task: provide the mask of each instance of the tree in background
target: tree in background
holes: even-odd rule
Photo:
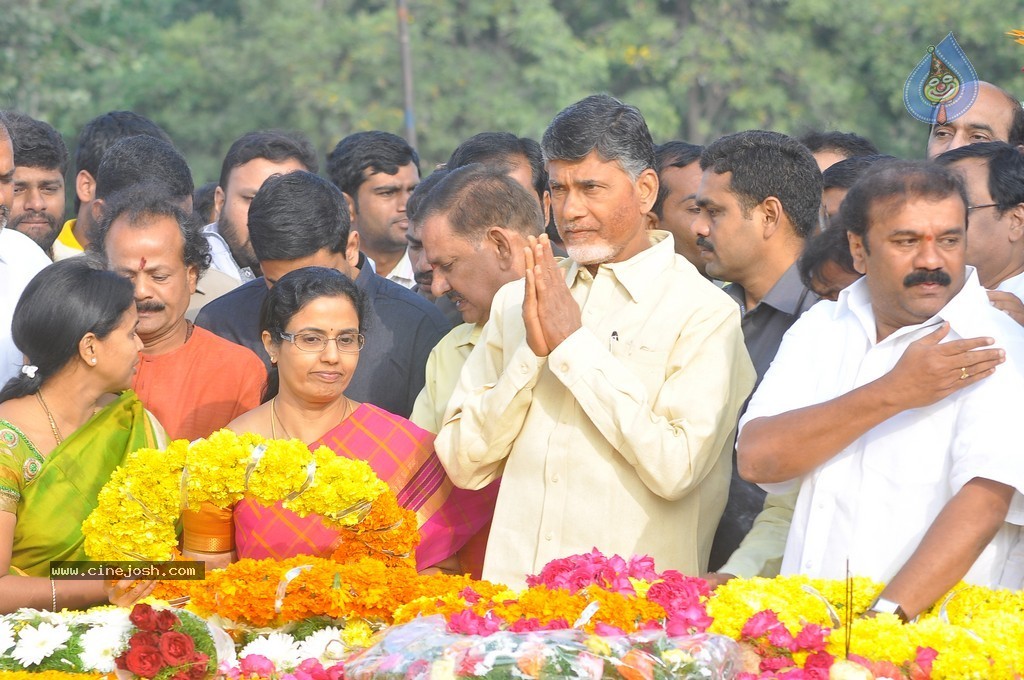
[[[908,0],[834,2],[830,0],[490,0],[410,0],[418,135],[425,170],[445,159],[459,141],[481,130],[506,130],[537,138],[556,111],[587,94],[604,90],[642,108],[657,141],[678,138],[705,143],[724,133],[755,127],[798,133],[809,127],[845,129],[871,137],[885,152],[908,157],[922,157],[927,131],[903,111],[902,83],[927,48],[952,29],[982,78],[1024,93],[1020,48],[1005,36],[1010,18],[1024,15],[1024,0],[1006,0],[995,13],[992,0],[965,0],[955,4]],[[353,130],[380,129],[401,133],[403,113],[395,9],[392,0],[138,0],[131,2],[108,0],[22,1],[0,12],[0,108],[15,108],[52,123],[72,142],[83,122],[106,110],[126,108],[140,112],[163,125],[189,159],[198,182],[217,178],[222,155],[235,138],[252,129],[275,127],[303,130],[323,153]]]

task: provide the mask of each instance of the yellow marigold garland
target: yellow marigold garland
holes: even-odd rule
[[[165,450],[143,449],[129,454],[100,492],[98,506],[83,523],[85,549],[90,558],[99,560],[138,559],[170,559],[177,544],[175,527],[184,503],[195,508],[205,501],[222,508],[231,507],[246,494],[266,506],[282,500],[285,507],[304,517],[314,513],[323,516],[328,524],[340,527],[353,526],[363,518],[365,509],[389,489],[366,462],[339,456],[324,446],[312,452],[299,440],[266,440],[254,434],[239,435],[223,430],[190,445],[185,439],[172,442]],[[419,539],[415,519],[411,530]],[[411,540],[403,534],[403,546]],[[263,453],[253,456],[254,447]]]

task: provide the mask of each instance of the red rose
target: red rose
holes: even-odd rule
[[[156,613],[155,625],[157,631],[169,631],[173,629],[173,627],[179,623],[177,616],[170,610],[162,610]]]
[[[202,680],[207,674],[207,670],[209,659],[208,655],[201,653],[196,653],[192,657],[188,671],[189,677],[192,680]]]
[[[163,634],[159,640],[159,649],[162,656],[168,665],[175,666],[183,664],[190,660],[195,650],[194,641],[186,634],[170,631]]]
[[[133,608],[129,618],[132,623],[139,629],[145,631],[156,631],[156,612],[149,604],[136,604]]]
[[[126,665],[128,670],[138,676],[145,678],[153,678],[164,666],[163,658],[158,648],[145,646],[137,646],[128,650],[126,661]]]
[[[143,631],[134,634],[129,641],[129,647],[132,648],[141,646],[144,647],[158,647],[160,637],[156,632]]]

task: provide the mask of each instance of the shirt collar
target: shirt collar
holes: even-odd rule
[[[800,277],[797,263],[795,261],[780,277],[758,304],[764,304],[784,313],[794,316],[800,316],[806,300],[810,297],[812,301],[818,298],[802,284]],[[739,283],[732,283],[726,288],[726,292],[732,297],[745,309],[746,303],[745,291]]]
[[[965,278],[963,287],[950,301],[931,318],[919,324],[902,327],[893,332],[886,340],[895,339],[922,329],[932,329],[941,322],[948,322],[952,331],[961,337],[971,337],[979,333],[979,323],[984,324],[982,316],[990,306],[985,289],[980,285],[975,267],[967,265],[965,269]],[[833,310],[833,318],[837,318],[848,312],[853,314],[859,321],[873,345],[877,336],[876,324],[867,284],[867,277],[863,277],[841,291]]]
[[[661,230],[652,230],[648,232],[651,246],[625,261],[600,264],[599,271],[607,269],[626,290],[636,303],[642,297],[664,270],[672,266],[675,255],[673,243],[669,233]],[[570,258],[566,278],[567,284],[572,285],[580,274],[585,272],[589,278],[589,271]]]
[[[77,222],[77,219],[69,219],[64,225],[58,236],[58,240],[66,246],[80,251],[84,251],[84,247],[80,243],[74,235],[73,230]]]

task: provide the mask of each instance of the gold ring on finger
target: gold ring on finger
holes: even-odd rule
[[[964,380],[970,377],[970,376],[965,366],[961,368],[960,380]]]

